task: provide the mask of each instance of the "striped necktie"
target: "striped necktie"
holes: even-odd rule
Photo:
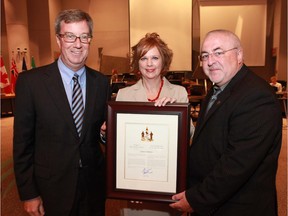
[[[74,121],[79,137],[80,137],[82,128],[84,111],[84,105],[83,101],[82,92],[78,79],[79,75],[77,74],[75,74],[73,78],[72,77],[74,84],[73,88],[72,101],[72,113]]]
[[[211,97],[209,102],[207,106],[206,113],[207,114],[209,110],[212,106],[216,100],[218,95],[221,91],[221,88],[217,86],[213,86],[213,93],[212,97]]]

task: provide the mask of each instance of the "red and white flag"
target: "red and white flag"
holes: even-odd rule
[[[18,72],[15,60],[12,56],[11,67],[10,71],[11,73],[11,89],[13,93],[15,93],[15,89],[16,81],[18,77]]]
[[[10,94],[11,92],[10,82],[9,79],[4,63],[2,56],[1,57],[1,80],[0,84],[1,88],[1,92],[3,92],[7,94]]]

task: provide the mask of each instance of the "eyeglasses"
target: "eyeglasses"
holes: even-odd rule
[[[92,38],[93,37],[89,34],[82,34],[79,36],[77,36],[72,33],[67,32],[63,34],[58,34],[59,37],[63,38],[65,42],[70,43],[74,43],[77,39],[78,38],[79,38],[81,43],[85,43],[86,44],[90,43],[90,42]]]
[[[225,54],[226,52],[231,51],[235,49],[239,49],[236,47],[229,49],[224,51],[220,50],[213,51],[210,53],[205,52],[200,54],[199,56],[199,60],[202,61],[206,61],[208,60],[210,55],[211,55],[215,58],[219,58]]]

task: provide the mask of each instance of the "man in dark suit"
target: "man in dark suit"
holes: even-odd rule
[[[282,129],[282,120],[280,108],[275,94],[267,83],[248,69],[243,62],[243,51],[238,37],[231,32],[224,30],[214,30],[207,34],[202,45],[201,52],[199,57],[202,62],[204,72],[215,85],[210,91],[202,105],[189,155],[188,186],[187,190],[172,197],[176,202],[169,206],[185,212],[189,212],[193,215],[239,216],[272,216],[277,215],[276,187],[275,182],[278,158],[281,145]],[[207,106],[215,99],[210,109]]]
[[[101,141],[100,130],[101,126],[105,120],[106,110],[106,103],[110,98],[110,88],[108,80],[104,75],[90,68],[85,66],[93,31],[93,23],[91,17],[86,13],[80,10],[66,10],[59,13],[55,25],[56,39],[62,54],[54,63],[25,72],[21,73],[18,78],[16,88],[16,108],[14,124],[14,167],[20,199],[24,202],[24,208],[31,215],[42,215],[53,216],[101,216],[105,215],[105,160],[99,141]],[[74,101],[78,101],[78,108]]]

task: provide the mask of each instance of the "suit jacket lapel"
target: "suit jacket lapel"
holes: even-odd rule
[[[205,119],[205,114],[209,100],[211,97],[213,93],[212,89],[210,89],[202,103],[201,106],[200,112],[197,120],[197,126],[194,134],[194,138],[196,138],[198,135],[203,126]]]
[[[148,101],[146,96],[146,92],[142,82],[142,79],[139,79],[136,84],[132,86],[133,93],[131,90],[132,95],[133,94],[134,94],[133,96],[135,101]]]
[[[207,106],[210,98],[212,95],[213,94],[212,91],[210,91],[208,96],[206,97],[202,107],[200,108],[203,109],[200,114],[198,119],[197,124],[199,123],[199,125],[197,129],[194,134],[195,138],[197,137],[207,122],[219,107],[221,107],[225,100],[226,100],[230,97],[231,93],[229,88],[227,88],[228,86],[225,89],[225,91],[221,92],[212,106],[206,115],[205,116]]]
[[[69,126],[72,132],[76,137],[78,136],[72,115],[71,109],[68,101],[67,96],[65,91],[60,73],[60,72],[57,65],[57,61],[50,65],[52,66],[45,72],[46,80],[45,78],[44,82],[46,85],[47,89],[50,93],[53,102],[54,102],[62,116]]]
[[[94,75],[93,77],[91,73],[95,73],[91,71],[90,70],[90,69],[86,67],[86,97],[84,117],[82,129],[81,138],[85,137],[85,133],[87,132],[87,127],[89,124],[90,119],[95,109],[96,100],[95,93],[96,95],[98,90],[97,77],[96,80]]]
[[[200,114],[198,119],[197,124],[199,123],[199,125],[197,125],[193,139],[193,140],[197,138],[197,137],[200,133],[207,122],[219,107],[221,107],[226,100],[231,96],[231,91],[232,93],[233,89],[238,87],[236,86],[239,81],[240,80],[244,78],[248,71],[248,68],[244,65],[243,65],[239,72],[236,74],[225,88],[222,93],[220,93],[215,102],[205,117],[205,113],[209,100],[213,93],[212,89],[209,91],[205,100],[202,105]]]

